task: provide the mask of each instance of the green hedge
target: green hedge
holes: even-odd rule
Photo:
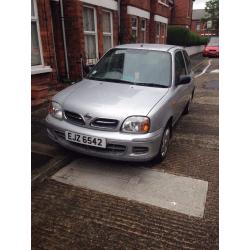
[[[196,33],[194,32],[189,31],[189,29],[185,27],[177,26],[169,26],[168,28],[167,39],[167,43],[169,44],[183,46],[188,46],[203,45],[208,43],[208,38],[206,37],[202,37]]]

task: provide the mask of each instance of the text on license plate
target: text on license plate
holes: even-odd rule
[[[68,131],[65,131],[65,139],[69,141],[75,142],[80,144],[89,145],[97,147],[106,148],[106,139],[98,137],[90,136],[76,133]]]

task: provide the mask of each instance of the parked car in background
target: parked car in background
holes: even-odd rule
[[[187,53],[183,48],[169,45],[149,44],[130,44],[128,45],[121,45],[109,50],[93,68],[84,80],[65,89],[54,96],[50,105],[49,113],[46,119],[48,135],[52,139],[67,148],[78,152],[94,156],[127,161],[147,161],[153,159],[161,161],[165,158],[168,150],[173,128],[180,116],[189,112],[189,108],[195,89],[190,61]]]
[[[203,56],[206,57],[212,56],[217,57],[219,57],[219,37],[211,37],[209,42],[205,47],[203,51]]]

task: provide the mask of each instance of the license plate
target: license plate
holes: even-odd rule
[[[106,148],[106,139],[104,138],[97,137],[86,135],[76,133],[68,131],[65,131],[65,139],[69,141],[81,144],[93,146],[97,147]]]

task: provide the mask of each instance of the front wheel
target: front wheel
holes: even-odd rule
[[[171,136],[171,130],[169,126],[167,127],[166,127],[163,133],[161,143],[158,154],[157,155],[155,158],[156,163],[159,163],[163,161],[166,157],[170,142]]]

